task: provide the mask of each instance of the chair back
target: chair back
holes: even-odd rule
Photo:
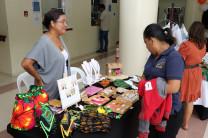
[[[81,78],[77,78],[78,80],[78,82],[86,82],[86,76],[84,72],[79,68],[75,67],[70,67],[71,71],[71,73],[72,75],[77,73],[78,74],[79,74]]]
[[[21,88],[21,82],[23,81],[28,91],[31,84],[32,86],[34,83],[34,77],[29,74],[30,73],[25,72],[21,74],[17,77],[17,86],[20,93],[22,93]]]
[[[82,82],[86,82],[86,76],[84,72],[79,68],[75,67],[70,67],[71,71],[71,75],[75,74],[79,74],[80,78],[77,76],[77,77],[79,88],[80,89],[84,88],[84,83]]]

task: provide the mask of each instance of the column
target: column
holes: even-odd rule
[[[147,58],[147,50],[143,40],[143,32],[146,26],[152,23],[156,23],[157,21],[158,5],[158,0],[121,0],[120,3],[120,18],[119,31],[120,53],[119,57],[121,62],[123,66],[124,74],[131,76],[138,74],[138,75],[142,75]]]

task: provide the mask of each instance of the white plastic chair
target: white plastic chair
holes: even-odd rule
[[[21,74],[17,77],[17,86],[20,93],[22,93],[21,88],[21,82],[23,81],[28,91],[31,84],[32,86],[34,83],[34,77],[29,74],[30,73],[25,72]]]
[[[79,68],[75,67],[70,67],[71,71],[71,75],[76,74],[80,75],[79,76],[77,76],[78,83],[79,87],[80,90],[84,88],[85,86],[84,87],[84,82],[86,82],[86,76],[84,72]],[[80,76],[80,79],[79,77]]]
[[[81,82],[86,82],[86,76],[84,72],[79,68],[75,67],[70,67],[71,71],[71,73],[72,75],[77,73],[78,75],[79,73],[80,77],[79,79],[77,78],[78,79],[78,83]]]

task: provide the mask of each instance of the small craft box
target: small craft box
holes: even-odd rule
[[[131,102],[124,100],[114,100],[112,101],[106,105],[105,104],[104,108],[108,108],[112,109],[112,111],[116,113],[123,114],[132,106]]]
[[[137,92],[138,91],[133,90],[129,90],[127,91],[121,95],[116,98],[116,100],[126,100],[132,103],[133,105],[138,99],[139,101],[139,96]]]
[[[101,95],[95,95],[91,97],[90,97],[88,101],[89,101],[90,104],[95,104],[100,106],[104,104],[110,100],[107,96]]]
[[[107,63],[106,66],[106,75],[109,76],[115,76],[123,74],[123,68],[121,63]]]
[[[108,97],[112,96],[113,94],[117,92],[117,89],[115,87],[111,86],[108,87],[98,93],[100,95],[104,95]]]

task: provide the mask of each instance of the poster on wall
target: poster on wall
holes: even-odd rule
[[[57,80],[58,87],[61,101],[62,105],[62,109],[65,109],[69,107],[74,104],[78,103],[81,99],[78,85],[76,74],[72,75],[68,77],[61,79]]]
[[[33,8],[34,24],[36,25],[40,25],[40,4],[39,0],[33,0],[32,4]]]

